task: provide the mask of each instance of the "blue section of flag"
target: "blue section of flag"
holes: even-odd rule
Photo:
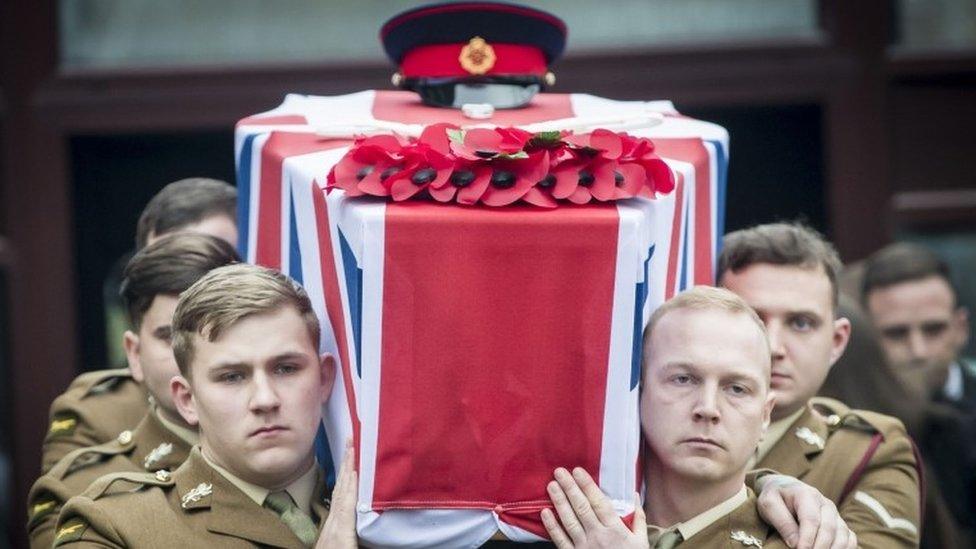
[[[722,246],[722,237],[725,231],[726,201],[727,189],[728,156],[722,142],[718,141],[709,140],[708,143],[712,144],[716,152],[717,186],[717,220],[715,248],[715,258],[717,262]]]
[[[297,231],[295,200],[294,192],[289,192],[290,198],[289,251],[289,276],[300,284],[303,284],[302,261],[300,246]]]
[[[237,221],[239,235],[238,254],[247,261],[246,253],[248,248],[249,230],[249,216],[251,185],[251,167],[253,151],[253,141],[258,134],[247,135],[243,143],[237,167],[237,186],[238,190]]]
[[[361,379],[361,345],[362,299],[362,283],[363,271],[358,265],[350,245],[341,230],[338,230],[343,266],[349,303],[350,319],[352,326],[356,358],[356,368],[357,374]]]
[[[319,464],[326,476],[327,485],[334,486],[336,477],[335,465],[331,453],[327,434],[322,424],[320,423],[317,433],[314,446],[315,454]]]
[[[649,293],[649,263],[655,251],[655,246],[653,245],[649,248],[647,258],[643,264],[643,280],[636,285],[635,300],[634,328],[632,345],[632,364],[630,384],[630,390],[635,389],[639,383],[641,366],[643,343],[642,345],[643,329],[643,312]]]

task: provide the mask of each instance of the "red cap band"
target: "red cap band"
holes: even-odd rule
[[[489,44],[495,55],[494,63],[488,70],[480,73],[474,73],[464,68],[460,60],[462,51],[468,44],[435,44],[415,48],[404,55],[400,68],[402,75],[407,78],[422,77],[464,77],[476,74],[495,75],[532,75],[543,76],[547,71],[547,65],[542,50],[536,47],[520,44]]]

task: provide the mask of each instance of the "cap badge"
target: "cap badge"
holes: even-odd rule
[[[182,507],[187,508],[189,504],[197,502],[203,498],[212,494],[212,485],[209,483],[201,483],[183,495],[181,499]]]
[[[823,450],[825,446],[824,440],[817,434],[807,427],[802,427],[795,430],[795,435],[803,441],[818,448],[818,449]]]
[[[459,56],[460,66],[471,74],[477,75],[481,75],[486,73],[494,67],[497,58],[494,49],[483,38],[475,36],[462,49]]]
[[[733,541],[737,541],[748,547],[753,547],[762,548],[763,542],[754,536],[750,535],[743,531],[739,530],[731,533],[731,538]]]
[[[155,464],[163,458],[173,452],[173,444],[168,442],[164,442],[152,450],[144,459],[144,468],[149,469]]]

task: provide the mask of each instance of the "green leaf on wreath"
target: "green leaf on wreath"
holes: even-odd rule
[[[455,143],[459,145],[463,145],[465,135],[465,131],[461,129],[450,129],[450,128],[446,130],[450,141]]]

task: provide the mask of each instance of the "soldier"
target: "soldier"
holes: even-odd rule
[[[772,352],[772,387],[776,400],[769,429],[755,455],[755,466],[793,476],[815,487],[837,504],[843,518],[856,534],[861,547],[917,547],[919,543],[920,515],[920,476],[913,444],[899,420],[869,411],[852,410],[832,399],[814,399],[832,365],[844,352],[850,333],[850,321],[837,315],[839,257],[833,247],[814,231],[796,224],[776,223],[733,232],[725,237],[718,270],[719,284],[741,296],[757,313],[766,325]]]
[[[87,372],[80,375],[51,404],[49,429],[42,448],[42,473],[47,471],[70,451],[110,441],[125,429],[132,429],[147,410],[147,393],[127,368]],[[223,181],[203,178],[191,178],[170,183],[152,198],[139,217],[136,238],[137,251],[168,233],[187,231],[201,232],[219,237],[236,247],[237,233],[235,218],[236,189]],[[116,297],[106,302],[110,338],[114,338],[125,330],[123,320],[112,320],[124,316],[123,307],[117,302],[118,284],[107,284],[113,288],[109,293]]]
[[[196,429],[185,422],[176,409],[169,388],[170,379],[179,374],[171,348],[171,320],[179,294],[212,269],[237,261],[239,256],[225,240],[202,234],[177,234],[163,237],[142,250],[131,259],[124,272],[122,296],[134,330],[126,332],[124,341],[133,378],[146,388],[153,403],[133,430],[121,430],[112,441],[70,452],[34,484],[28,498],[28,529],[32,547],[50,547],[54,539],[54,528],[60,508],[69,498],[80,493],[99,477],[112,472],[172,470],[182,463],[197,440]]]
[[[919,389],[924,423],[916,435],[924,457],[956,521],[967,530],[971,538],[976,530],[976,392],[976,362],[961,356],[969,335],[968,311],[960,302],[947,263],[930,250],[914,244],[897,243],[876,252],[866,262],[863,283],[863,301],[870,317],[880,336],[881,346],[896,376]]]
[[[244,264],[216,268],[182,294],[173,318],[173,349],[180,374],[169,383],[174,402],[186,422],[199,427],[200,444],[174,473],[121,473],[102,477],[82,495],[71,499],[60,513],[54,545],[113,547],[164,547],[247,546],[309,547],[317,540],[322,547],[355,547],[355,480],[351,449],[347,452],[333,495],[330,513],[324,479],[312,453],[315,435],[334,380],[334,361],[330,355],[319,356],[319,322],[304,291],[280,272]]]
[[[758,498],[745,484],[748,462],[770,421],[774,401],[770,389],[770,352],[762,321],[740,298],[725,290],[699,286],[667,302],[654,313],[645,332],[641,403],[641,422],[647,450],[644,477],[648,495],[642,507],[638,502],[632,526],[628,531],[614,511],[612,505],[585,471],[557,469],[548,489],[560,521],[547,509],[542,512],[543,521],[557,547],[626,547],[670,549],[674,547],[787,547],[779,534],[760,518]],[[818,542],[830,547],[856,547],[856,539],[844,526],[833,540],[828,539],[834,531],[824,530]]]

